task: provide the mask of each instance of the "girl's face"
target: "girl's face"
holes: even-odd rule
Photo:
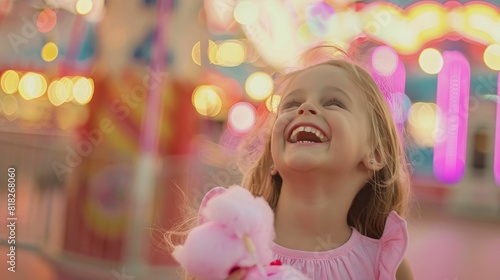
[[[282,175],[292,171],[308,171],[317,169],[329,172],[336,170],[344,172],[348,172],[362,164],[369,162],[367,158],[370,154],[368,116],[368,107],[365,95],[357,85],[353,83],[344,71],[340,68],[328,65],[319,65],[306,70],[294,76],[286,88],[279,106],[276,121],[273,127],[271,142],[271,148],[274,164]]]

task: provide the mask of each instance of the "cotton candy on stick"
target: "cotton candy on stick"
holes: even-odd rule
[[[201,280],[221,280],[226,278],[234,268],[248,268],[249,272],[245,280],[263,280],[267,279],[282,280],[288,279],[305,280],[305,276],[289,266],[263,265],[271,263],[273,256],[270,246],[274,237],[274,213],[265,200],[260,197],[255,197],[247,190],[239,186],[233,186],[227,189],[217,188],[212,190],[205,196],[210,198],[208,202],[204,201],[200,210],[200,225],[194,228],[188,235],[185,243],[176,247],[172,255],[187,272]],[[289,278],[292,272],[294,277]]]

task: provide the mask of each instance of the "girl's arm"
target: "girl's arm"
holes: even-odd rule
[[[397,270],[396,275],[396,279],[399,280],[413,280],[413,273],[409,262],[407,258],[405,257],[402,261],[400,265]]]

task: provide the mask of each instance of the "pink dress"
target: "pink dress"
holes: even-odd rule
[[[388,280],[395,279],[395,273],[405,254],[408,242],[408,238],[406,222],[393,211],[388,216],[383,234],[380,239],[373,239],[360,234],[357,230],[353,228],[352,234],[349,240],[338,248],[327,251],[320,251],[314,252],[294,250],[283,247],[275,243],[271,247],[275,254],[275,258],[281,260],[282,263],[288,264],[301,271],[311,279],[319,279],[323,280],[336,279],[371,279]]]
[[[396,279],[395,276],[397,270],[404,257],[408,243],[408,235],[406,222],[394,210],[388,216],[382,237],[379,239],[370,238],[363,235],[353,228],[350,239],[344,244],[337,248],[326,251],[317,251],[313,252],[296,250],[283,247],[273,242],[271,246],[276,259],[301,271],[311,279],[318,280],[334,280],[338,279],[345,280],[353,279],[360,280],[376,279],[381,280],[389,280]],[[202,201],[201,208],[205,206],[209,199],[218,194],[222,193],[225,189],[221,187],[217,187],[208,192]],[[319,248],[322,241],[318,241]]]

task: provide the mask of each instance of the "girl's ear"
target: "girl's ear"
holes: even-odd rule
[[[367,169],[371,170],[372,171],[378,171],[382,169],[385,165],[385,162],[379,152],[377,150],[373,152],[375,153],[368,154],[363,160],[363,163]]]

